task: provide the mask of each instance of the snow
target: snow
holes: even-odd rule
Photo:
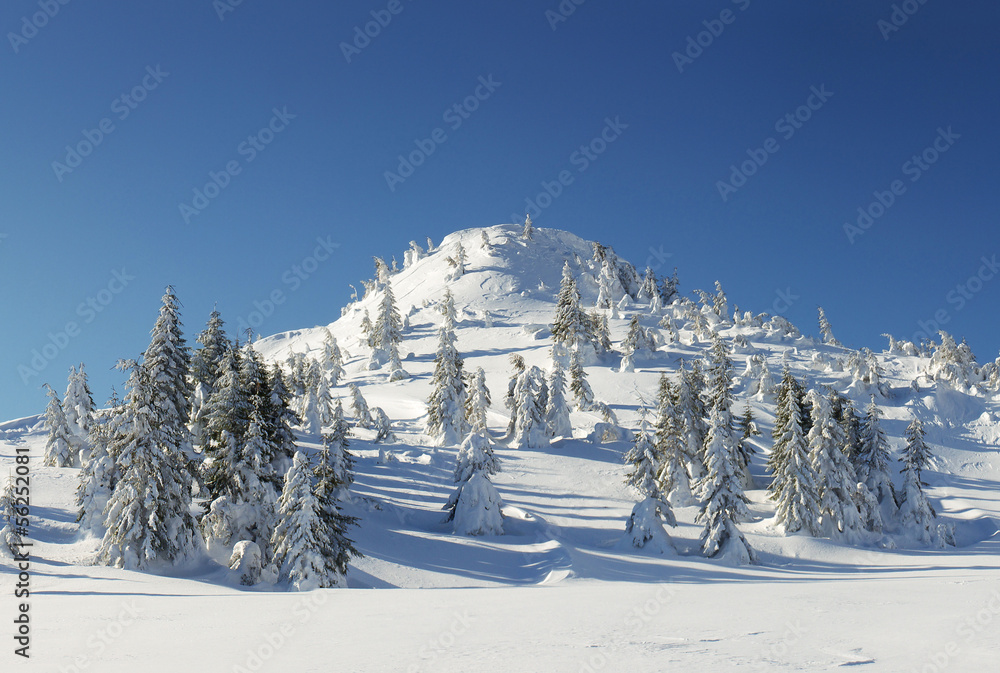
[[[79,531],[74,503],[79,469],[41,466],[46,437],[38,416],[0,424],[0,475],[13,469],[17,447],[30,450],[32,476],[32,669],[107,671],[326,671],[629,671],[765,669],[812,671],[864,664],[865,671],[990,670],[1000,658],[1000,462],[1000,397],[953,390],[922,378],[919,392],[909,386],[928,358],[876,352],[888,398],[877,398],[892,453],[891,471],[897,489],[904,430],[915,416],[923,420],[935,461],[923,474],[928,498],[942,521],[954,525],[957,547],[929,547],[914,537],[891,535],[897,549],[846,545],[843,540],[786,534],[765,491],[769,478],[764,469],[774,417],[773,395],[755,395],[760,374],[735,378],[736,410],[748,400],[763,435],[751,467],[749,520],[738,524],[760,565],[738,567],[700,555],[698,507],[673,507],[678,526],[666,528],[676,553],[666,554],[621,544],[628,519],[641,496],[625,485],[627,440],[597,443],[584,440],[602,418],[595,411],[571,411],[573,435],[533,449],[510,446],[501,441],[510,415],[502,404],[511,373],[509,354],[520,352],[529,368],[551,369],[548,333],[565,258],[577,275],[593,256],[590,244],[572,234],[536,227],[531,242],[521,238],[522,224],[456,231],[426,256],[391,277],[398,309],[409,321],[399,351],[411,378],[390,382],[385,372],[364,369],[370,351],[357,343],[364,309],[377,316],[378,293],[351,306],[328,328],[345,350],[345,375],[331,393],[349,403],[351,382],[393,421],[395,460],[381,460],[372,430],[354,429],[355,481],[343,512],[360,520],[349,532],[364,557],[351,561],[344,588],[291,592],[283,585],[243,586],[225,559],[202,559],[153,574],[91,565],[101,541]],[[441,509],[451,493],[458,446],[436,446],[424,429],[440,315],[437,304],[449,288],[455,297],[457,344],[467,372],[483,367],[493,400],[486,417],[502,469],[490,478],[503,503],[503,535],[457,536]],[[681,342],[634,354],[634,372],[618,372],[620,355],[610,354],[585,368],[596,399],[607,403],[626,429],[638,427],[638,395],[654,400],[661,370],[676,384],[679,364],[702,356],[708,347],[677,320]],[[812,387],[831,385],[863,409],[874,390],[855,387],[851,372],[816,363],[846,358],[846,350],[808,336],[785,336],[780,320],[771,327],[721,325],[724,339],[742,335],[774,374],[787,362],[794,375]],[[322,326],[271,336],[255,344],[268,362],[283,362],[292,351],[321,357],[326,333]],[[618,349],[634,310],[648,329],[659,321],[640,300],[609,323]],[[584,308],[592,307],[601,288],[586,276],[578,283]],[[445,259],[465,247],[467,269],[458,279]],[[0,593],[11,597],[16,576],[4,557]],[[317,436],[298,442],[306,455],[320,450]],[[483,311],[488,311],[494,326],[485,330]],[[521,328],[539,326],[543,339]]]

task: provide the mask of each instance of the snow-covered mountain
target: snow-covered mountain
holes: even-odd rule
[[[399,356],[409,378],[390,382],[387,368],[370,370],[362,321],[375,318],[382,296],[377,284],[326,325],[273,335],[254,343],[266,360],[282,364],[294,353],[319,358],[329,329],[345,352],[346,375],[331,392],[349,405],[352,382],[392,420],[396,443],[376,445],[371,430],[357,429],[350,448],[358,460],[347,513],[360,518],[352,536],[364,556],[351,564],[347,590],[319,590],[312,597],[289,595],[271,587],[246,590],[223,565],[208,559],[165,577],[89,565],[99,541],[77,532],[73,498],[78,469],[40,467],[45,437],[37,417],[0,424],[0,469],[13,467],[17,449],[27,447],[32,458],[34,587],[40,660],[65,667],[81,654],[104,670],[129,670],[135,651],[168,656],[167,643],[185,639],[204,670],[258,670],[251,663],[293,670],[538,670],[727,670],[733,663],[804,670],[873,662],[882,671],[957,664],[968,671],[1000,657],[995,620],[1000,611],[996,557],[1000,526],[1000,401],[994,368],[944,360],[903,342],[882,353],[858,352],[810,335],[814,328],[758,313],[712,312],[682,285],[684,300],[665,307],[641,290],[642,273],[604,247],[605,266],[595,259],[595,245],[567,232],[537,228],[527,240],[520,225],[500,225],[452,233],[429,252],[412,245],[401,268],[386,273],[405,323]],[[679,525],[667,528],[678,553],[663,555],[622,544],[625,523],[639,495],[624,483],[627,441],[603,438],[593,428],[608,419],[597,411],[572,411],[573,436],[539,449],[510,446],[503,439],[510,413],[503,405],[515,353],[529,366],[551,367],[551,323],[565,263],[576,280],[584,307],[592,311],[608,268],[616,280],[615,308],[596,310],[607,317],[613,347],[619,351],[632,316],[658,340],[656,351],[634,355],[634,371],[620,371],[620,351],[591,358],[585,368],[596,399],[607,404],[623,429],[638,427],[640,402],[654,406],[659,376],[706,356],[713,331],[732,348],[736,414],[749,403],[761,431],[751,466],[750,521],[739,526],[760,557],[760,566],[727,567],[700,555],[698,507],[674,507]],[[889,536],[892,543],[850,545],[835,539],[787,533],[775,521],[765,468],[775,416],[775,395],[760,384],[769,370],[776,384],[784,367],[810,388],[832,387],[862,411],[874,394],[895,460],[905,443],[904,430],[914,417],[923,421],[935,460],[924,476],[933,507],[955,530],[956,546],[933,550],[904,534]],[[504,536],[456,537],[440,512],[453,488],[452,474],[458,446],[436,446],[424,429],[445,291],[455,297],[457,346],[468,372],[482,366],[493,402],[487,417],[502,469],[492,479],[504,502]],[[114,622],[123,602],[134,601],[139,615],[99,650],[87,640]],[[307,451],[318,448],[318,437],[303,435],[298,443]],[[353,591],[362,588],[420,590],[395,592]],[[283,632],[281,647],[267,639]]]

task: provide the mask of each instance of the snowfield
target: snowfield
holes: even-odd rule
[[[296,593],[279,586],[243,587],[219,556],[148,574],[92,565],[100,540],[79,533],[74,502],[79,469],[42,467],[46,435],[39,416],[0,424],[0,472],[12,471],[18,447],[31,455],[31,659],[14,665],[37,671],[483,671],[727,671],[736,668],[812,671],[859,665],[865,671],[995,671],[1000,654],[1000,394],[956,390],[920,376],[928,358],[885,352],[877,354],[891,396],[878,399],[895,459],[904,443],[904,430],[914,415],[924,422],[936,462],[923,476],[938,516],[955,527],[957,547],[928,548],[903,534],[889,534],[882,544],[857,547],[803,533],[788,535],[774,521],[774,503],[767,498],[766,460],[775,413],[774,397],[750,395],[742,373],[749,353],[763,354],[777,382],[784,362],[811,387],[827,384],[851,398],[862,411],[870,395],[830,363],[850,352],[808,336],[784,336],[754,327],[721,326],[719,333],[728,340],[742,334],[750,346],[734,351],[736,415],[748,399],[763,434],[756,438],[749,522],[739,525],[761,564],[733,567],[701,556],[696,507],[675,508],[678,526],[666,529],[678,551],[666,556],[622,545],[625,522],[640,496],[624,483],[626,441],[602,442],[589,437],[599,414],[573,411],[574,434],[545,448],[513,448],[502,443],[509,415],[503,404],[514,352],[545,370],[551,361],[549,332],[564,259],[591,260],[591,244],[565,232],[536,228],[534,241],[521,240],[521,226],[504,225],[452,233],[429,255],[391,277],[398,309],[407,318],[400,358],[411,378],[389,383],[387,370],[363,370],[369,352],[359,339],[363,311],[377,312],[377,295],[353,303],[329,327],[345,351],[347,376],[334,391],[350,414],[347,383],[358,383],[370,405],[386,410],[398,441],[377,446],[370,430],[357,429],[349,447],[358,460],[347,513],[360,519],[348,533],[364,556],[351,562],[347,588]],[[441,510],[452,491],[457,446],[436,447],[423,430],[444,290],[452,291],[458,311],[457,344],[467,371],[483,366],[493,398],[488,420],[502,469],[491,479],[504,500],[504,536],[456,537]],[[618,372],[620,354],[586,363],[590,385],[627,429],[637,428],[639,397],[654,406],[659,375],[703,356],[710,344],[681,329],[682,341],[635,359],[635,372]],[[319,355],[325,332],[319,327],[271,336],[255,344],[267,361],[283,362],[292,352]],[[616,349],[634,312],[648,328],[658,323],[647,304],[626,304],[609,324]],[[3,557],[3,619],[14,632],[16,566]],[[467,271],[457,279],[447,261],[461,241],[468,254]],[[579,282],[584,306],[593,306],[599,287],[585,274]],[[319,437],[302,435],[298,445],[306,452],[318,450]]]

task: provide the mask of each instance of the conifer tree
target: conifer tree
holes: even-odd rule
[[[349,425],[345,419],[340,398],[334,403],[330,428],[323,436],[322,466],[329,470],[339,485],[335,495],[338,500],[348,500],[348,489],[354,480],[354,472],[355,459],[349,450],[349,438],[351,434]]]
[[[82,362],[77,369],[71,367],[66,390],[63,400],[63,409],[68,423],[72,432],[78,439],[78,447],[86,449],[86,441],[94,411],[94,401],[88,383],[84,365]]]
[[[291,407],[291,395],[286,385],[280,368],[275,363],[268,372],[268,386],[270,393],[261,410],[265,435],[270,453],[268,457],[272,464],[274,476],[272,484],[279,493],[282,485],[282,476],[290,466],[292,458],[296,450],[295,437],[292,427],[300,422]]]
[[[359,388],[354,382],[348,385],[352,396],[352,409],[358,426],[364,428],[370,428],[373,422],[368,405]]]
[[[901,456],[903,480],[903,486],[900,493],[899,520],[903,530],[915,534],[922,543],[939,547],[955,544],[953,527],[937,521],[937,515],[924,493],[924,483],[921,478],[923,469],[929,466],[931,454],[924,440],[925,433],[921,421],[915,418],[908,426],[906,432],[907,443]]]
[[[360,327],[363,336],[363,340],[370,348],[374,347],[374,327],[371,321],[368,309],[366,308],[364,312]]]
[[[716,295],[713,297],[712,310],[721,320],[726,321],[728,318],[728,303],[727,298],[720,281],[716,280],[715,283]]]
[[[343,365],[343,356],[336,339],[327,327],[325,334],[323,348],[323,359],[322,363],[329,378],[329,385],[333,386],[337,386],[341,378],[347,375]]]
[[[487,429],[487,410],[491,404],[491,394],[486,384],[484,368],[480,367],[468,376],[466,404],[466,417],[471,431],[486,433]]]
[[[328,571],[342,578],[347,574],[349,559],[361,557],[361,553],[354,547],[353,541],[347,537],[348,527],[357,525],[357,518],[343,514],[341,503],[348,498],[347,494],[353,479],[353,457],[347,450],[346,434],[349,430],[341,412],[339,421],[328,437],[324,437],[324,444],[313,472],[315,483],[314,490],[320,506],[320,517],[324,525],[326,534],[324,541],[326,545],[325,558]]]
[[[235,348],[229,347],[223,356],[219,375],[212,394],[206,405],[206,431],[207,443],[201,468],[201,475],[212,501],[231,490],[228,462],[245,441],[252,406],[240,376],[240,359]]]
[[[72,466],[76,457],[75,440],[64,413],[62,404],[55,390],[45,383],[45,387],[49,400],[45,415],[44,424],[48,434],[46,442],[43,462],[44,466],[65,467]]]
[[[652,302],[654,296],[660,299],[658,283],[655,272],[647,265],[643,278],[640,291],[640,296]]]
[[[741,479],[744,488],[751,488],[753,484],[750,468],[752,457],[757,451],[748,441],[752,436],[760,436],[760,432],[757,428],[749,402],[747,402],[738,424],[740,435],[737,448],[738,461]]]
[[[593,344],[594,339],[591,321],[580,305],[580,295],[567,260],[563,267],[559,294],[557,300],[556,313],[551,332],[553,341],[571,351],[579,350],[584,344]]]
[[[793,533],[803,529],[815,536],[819,534],[819,487],[815,470],[809,456],[809,448],[802,432],[800,399],[789,383],[785,388],[774,432],[775,444],[772,450],[772,459],[776,456],[775,452],[781,451],[780,460],[772,460],[769,464],[774,476],[769,490],[770,497],[777,502],[775,522],[784,526],[787,533]]]
[[[449,512],[446,521],[454,521],[454,533],[465,535],[503,535],[502,500],[488,477],[499,471],[499,461],[494,455],[490,439],[486,433],[473,431],[464,440],[458,454],[453,478],[458,485],[443,508]]]
[[[823,308],[818,306],[818,315],[819,327],[823,343],[835,346],[842,346],[842,343],[834,337],[831,326]]]
[[[548,384],[548,393],[545,412],[545,420],[548,437],[559,437],[572,438],[572,427],[569,406],[566,398],[567,386],[566,375],[559,358],[554,358]]]
[[[517,410],[517,422],[515,427],[514,444],[521,447],[539,448],[547,445],[544,409],[539,403],[540,388],[544,378],[539,368],[532,365],[519,375],[513,391],[515,409]]]
[[[858,480],[866,485],[880,504],[895,506],[895,496],[888,465],[890,458],[888,441],[881,426],[880,419],[884,414],[872,397],[860,427],[860,448],[855,465]]]
[[[522,231],[522,237],[526,240],[533,240],[534,228],[530,215],[529,213],[526,217],[523,230]]]
[[[856,474],[843,450],[847,440],[832,413],[832,407],[828,398],[815,389],[808,392],[807,397],[812,406],[813,424],[808,435],[810,451],[810,461],[816,474],[816,480],[819,487],[819,498],[821,518],[821,531],[828,536],[841,535],[849,541],[856,541],[863,526],[854,496],[858,482]]]
[[[807,444],[804,438],[808,430],[804,427],[802,403],[804,392],[786,364],[776,398],[776,416],[772,434],[774,442],[766,465],[772,476],[772,483],[768,490],[772,498],[776,497],[782,485],[781,481],[785,472],[785,462],[787,458],[790,440]],[[792,411],[792,401],[794,397],[798,429],[791,428],[789,424]]]
[[[466,270],[467,258],[466,251],[461,242],[458,242],[454,256],[448,257],[447,261],[450,266],[455,269],[449,278],[452,280],[456,280],[464,275]]]
[[[152,332],[151,341],[144,354],[141,366],[147,370],[152,390],[152,402],[162,411],[161,430],[167,443],[162,447],[174,456],[175,460],[188,462],[191,452],[191,437],[187,425],[190,414],[190,400],[192,389],[190,382],[190,353],[182,334],[179,313],[179,304],[172,287],[168,286],[163,297],[160,311]]]
[[[89,444],[92,448],[80,474],[76,500],[78,514],[77,519],[83,529],[103,536],[103,513],[116,483],[116,472],[115,459],[109,452],[109,447],[114,437],[119,434],[124,410],[116,398],[113,398],[107,410],[96,413],[89,432]]]
[[[465,383],[463,379],[463,362],[455,346],[456,338],[454,328],[454,300],[449,290],[446,294],[443,310],[444,318],[439,333],[439,344],[435,358],[435,367],[432,379],[433,389],[427,404],[428,411],[427,432],[441,445],[451,445],[459,443],[468,429],[465,415],[466,397]]]
[[[190,474],[186,464],[179,459],[176,429],[170,426],[179,411],[170,401],[163,391],[163,381],[154,381],[153,374],[171,372],[170,367],[160,366],[169,361],[160,350],[161,361],[148,367],[132,362],[125,366],[130,369],[123,419],[108,451],[115,459],[119,477],[104,513],[105,534],[98,554],[98,563],[127,569],[144,570],[155,562],[175,562],[188,556],[201,545],[195,520],[190,511],[192,499]]]
[[[525,371],[526,367],[523,357],[516,353],[510,354],[510,361],[513,369],[512,374],[508,382],[508,389],[504,401],[505,407],[511,410],[511,415],[506,434],[508,438],[513,437],[518,420],[518,409],[515,403],[514,391],[518,380],[521,374]]]
[[[633,438],[631,447],[624,457],[625,462],[630,465],[631,470],[626,476],[626,484],[633,487],[643,496],[659,496],[660,490],[657,475],[660,469],[661,458],[657,454],[656,444],[647,420],[648,411],[644,404],[640,404],[638,411],[640,419],[640,425]]]
[[[590,386],[578,352],[572,351],[570,358],[570,389],[574,396],[578,410],[587,410],[591,408],[594,403],[594,393]]]
[[[402,321],[396,306],[391,284],[386,282],[383,287],[383,295],[378,315],[373,328],[371,345],[373,350],[367,365],[367,369],[379,369],[388,362],[399,363],[399,357],[398,346],[402,339]]]
[[[705,470],[704,446],[707,432],[705,404],[701,397],[703,382],[699,369],[687,370],[682,363],[677,391],[677,411],[681,429],[680,434],[686,440],[683,448],[685,461],[692,479],[697,480],[701,479]]]
[[[194,381],[208,387],[208,395],[219,376],[223,357],[231,344],[224,331],[224,323],[218,310],[213,310],[204,329],[195,340],[202,346],[191,355],[191,375]]]
[[[285,476],[284,486],[278,504],[278,522],[271,539],[271,545],[274,551],[274,564],[278,571],[279,581],[287,582],[298,591],[341,586],[344,581],[343,573],[336,566],[337,555],[331,544],[331,533],[324,520],[323,505],[313,490],[312,479],[312,467],[306,457],[300,452],[295,453],[291,469]]]
[[[709,354],[708,384],[710,399],[709,429],[705,441],[705,476],[699,484],[699,492],[703,495],[704,504],[696,520],[706,526],[701,536],[703,553],[709,557],[720,557],[727,562],[735,564],[756,563],[756,555],[737,527],[737,521],[748,518],[747,502],[738,474],[737,440],[734,435],[731,408],[732,365],[727,348],[721,339],[716,338]]]
[[[655,445],[660,464],[656,478],[660,491],[673,506],[691,506],[696,502],[692,493],[690,476],[685,465],[685,440],[681,433],[683,427],[679,412],[677,391],[671,384],[666,374],[660,373],[655,431]]]

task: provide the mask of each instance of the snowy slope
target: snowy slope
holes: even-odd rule
[[[386,409],[399,441],[384,447],[398,459],[383,464],[363,429],[350,446],[358,457],[349,513],[361,519],[352,536],[365,556],[351,564],[348,589],[295,594],[239,587],[225,568],[205,559],[164,578],[88,565],[98,540],[79,537],[72,504],[77,470],[40,467],[44,438],[36,417],[0,424],[0,470],[9,470],[17,446],[28,446],[33,457],[35,665],[67,666],[80,654],[99,670],[175,670],[166,660],[200,661],[202,670],[401,670],[452,671],[727,670],[733,665],[815,671],[857,663],[888,672],[948,664],[955,670],[979,670],[1000,658],[1000,573],[997,561],[1000,521],[1000,399],[942,388],[924,379],[919,392],[910,386],[927,359],[879,353],[892,396],[880,401],[894,451],[902,447],[903,429],[914,415],[925,421],[937,463],[925,477],[934,506],[956,529],[959,547],[933,551],[901,538],[898,549],[857,548],[805,535],[788,536],[774,524],[764,465],[774,411],[773,400],[748,398],[763,432],[753,467],[757,489],[749,492],[753,521],[740,526],[761,558],[761,566],[730,568],[699,556],[696,508],[677,509],[678,527],[668,530],[680,553],[666,558],[618,545],[636,494],[623,484],[625,442],[597,443],[585,439],[599,416],[588,412],[573,412],[574,437],[544,449],[497,448],[503,469],[493,480],[505,502],[505,536],[470,538],[453,536],[440,511],[451,491],[456,447],[434,447],[422,430],[440,318],[436,305],[449,288],[459,309],[458,344],[467,368],[484,367],[494,400],[488,419],[493,436],[501,436],[509,418],[502,401],[515,351],[542,368],[549,364],[549,330],[564,259],[580,279],[585,307],[597,297],[591,244],[569,233],[537,228],[532,242],[520,239],[521,226],[505,225],[452,233],[433,253],[391,277],[398,308],[409,320],[400,355],[411,378],[390,384],[386,371],[364,370],[367,351],[358,338],[365,308],[375,317],[378,295],[354,303],[328,327],[348,351],[347,377],[334,392],[349,402],[346,383],[358,383],[369,403]],[[743,334],[750,346],[733,355],[737,375],[750,351],[763,354],[776,378],[786,362],[798,378],[848,393],[862,409],[868,396],[828,363],[848,352],[809,337],[790,338],[751,327],[728,327],[719,333],[728,339]],[[636,427],[639,395],[652,402],[659,373],[701,356],[707,346],[682,329],[682,341],[636,361],[636,372],[620,373],[614,356],[586,368],[595,396],[611,405],[623,426]],[[318,354],[325,334],[319,327],[265,337],[255,345],[267,359],[281,362],[292,352]],[[644,326],[657,326],[646,305],[634,305],[610,322],[613,340],[620,343],[632,312],[642,311]],[[448,260],[460,241],[468,253],[467,272],[453,281]],[[135,604],[136,621],[117,629],[124,604]],[[742,409],[748,382],[736,376],[736,412]],[[122,632],[109,643],[87,640],[109,629]],[[284,645],[261,649],[285,625]],[[13,575],[4,573],[4,595],[11,595]],[[302,437],[303,448],[315,448],[316,437]],[[251,667],[247,649],[263,660]]]

